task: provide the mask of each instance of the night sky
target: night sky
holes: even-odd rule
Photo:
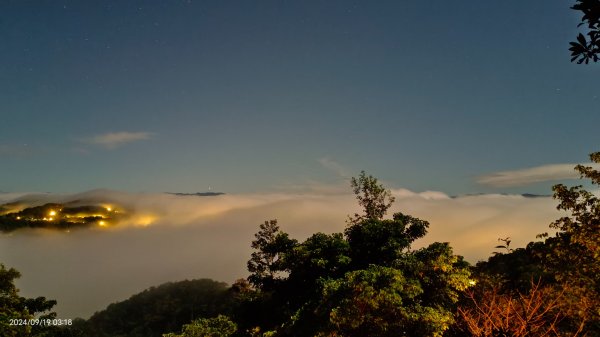
[[[568,43],[578,34],[579,13],[569,9],[571,2],[555,0],[516,1],[462,1],[1,1],[0,10],[0,192],[32,191],[65,193],[104,188],[135,192],[195,192],[210,189],[232,193],[290,190],[308,184],[338,184],[363,169],[395,187],[404,187],[415,191],[436,190],[451,194],[479,193],[549,193],[553,178],[564,178],[564,170],[545,165],[582,163],[600,144],[600,67],[569,63]],[[486,178],[504,170],[508,180],[535,166],[538,177],[492,184]]]
[[[397,199],[391,211],[400,211],[432,222],[427,236],[416,248],[435,241],[448,242],[471,263],[489,257],[501,237],[511,237],[514,247],[523,247],[559,216],[554,199],[517,195],[524,193],[549,195],[554,183],[580,184],[572,166],[587,161],[587,154],[600,150],[600,64],[578,65],[570,62],[569,42],[577,36],[580,14],[570,9],[574,1],[553,0],[455,1],[118,1],[0,0],[0,204],[16,200],[26,206],[51,202],[108,203],[130,211],[131,217],[122,223],[79,231],[24,230],[0,236],[0,262],[23,273],[18,285],[22,296],[56,298],[61,318],[88,317],[108,304],[164,282],[203,277],[229,282],[247,275],[246,264],[258,223],[277,218],[285,232],[301,240],[314,232],[343,232],[347,215],[360,211],[347,181],[362,170],[379,178]],[[200,192],[209,190],[227,193],[218,197],[178,196],[161,192]]]

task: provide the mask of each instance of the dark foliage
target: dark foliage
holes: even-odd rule
[[[537,236],[544,241],[530,242],[526,248],[513,250],[509,248],[509,239],[501,239],[506,245],[496,247],[506,249],[506,253],[497,253],[484,262],[478,263],[474,271],[478,283],[471,293],[463,299],[460,310],[463,330],[454,335],[465,336],[496,336],[497,330],[512,336],[547,336],[546,332],[553,336],[600,336],[600,315],[598,311],[600,278],[600,198],[580,186],[568,187],[560,184],[553,187],[555,199],[559,201],[557,208],[568,213],[549,225],[558,231],[552,236],[546,233]],[[579,165],[575,168],[583,178],[590,179],[593,185],[600,186],[600,171],[588,166]],[[600,163],[600,153],[590,154],[591,162]],[[537,318],[523,321],[523,317]],[[526,334],[534,330],[539,332]]]
[[[351,256],[353,267],[357,269],[365,268],[372,264],[388,266],[401,257],[404,252],[409,249],[412,243],[426,234],[429,223],[420,219],[400,213],[396,213],[391,220],[366,219],[361,223],[350,226],[344,231],[351,249]]]
[[[453,322],[452,312],[458,299],[458,293],[467,287],[469,279],[468,264],[454,254],[448,243],[436,243],[415,251],[410,249],[413,242],[426,234],[428,222],[400,213],[394,214],[392,219],[382,219],[395,198],[376,179],[361,172],[359,178],[352,178],[352,187],[364,212],[351,218],[345,233],[324,234],[317,232],[302,242],[291,239],[272,221],[263,223],[251,246],[256,250],[248,264],[251,275],[248,280],[257,288],[242,306],[234,321],[239,324],[238,336],[397,336],[401,335],[422,336],[440,336]]]
[[[4,265],[0,264],[0,336],[7,337],[30,337],[54,336],[52,332],[60,330],[52,327],[48,327],[41,325],[20,325],[10,324],[12,319],[28,320],[36,318],[41,319],[51,319],[56,318],[56,314],[51,310],[57,302],[53,300],[48,300],[44,297],[30,298],[19,296],[19,292],[14,283],[21,275],[15,268],[6,269]]]
[[[587,29],[585,35],[581,33],[577,36],[576,41],[570,42],[571,60],[573,62],[577,60],[578,64],[584,63],[587,64],[591,61],[596,62],[598,61],[600,52],[600,0],[577,0],[575,5],[570,8],[581,12],[582,14],[581,22],[579,26],[583,26]]]

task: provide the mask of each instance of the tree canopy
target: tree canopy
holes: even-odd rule
[[[395,200],[390,191],[379,184],[377,179],[372,176],[367,176],[364,170],[361,172],[358,178],[354,177],[351,178],[351,186],[357,198],[359,205],[363,207],[364,214],[355,214],[354,218],[350,218],[350,223],[357,223],[366,219],[381,220],[385,215]]]
[[[448,243],[436,243],[415,251],[410,249],[413,242],[426,235],[428,222],[398,212],[390,219],[383,218],[394,200],[390,190],[386,189],[373,177],[363,171],[358,178],[352,178],[351,186],[364,213],[354,215],[344,233],[316,233],[302,242],[292,239],[280,229],[274,220],[261,225],[252,246],[255,250],[248,264],[251,274],[248,279],[255,287],[255,294],[238,317],[254,317],[239,321],[241,331],[247,331],[259,336],[441,336],[454,321],[453,312],[460,293],[469,286],[468,264],[459,256],[454,255]]]
[[[569,49],[571,52],[571,62],[577,61],[579,64],[583,63],[588,64],[590,61],[597,62],[599,58],[600,50],[600,0],[577,0],[575,5],[570,8],[581,12],[582,16],[580,26],[584,26],[586,30],[585,34],[579,33],[575,41],[570,43],[571,47]]]
[[[217,317],[211,318],[200,318],[189,324],[183,326],[181,334],[170,333],[162,335],[164,337],[230,337],[237,329],[237,325],[226,316],[222,315],[218,315]]]
[[[553,186],[554,198],[558,200],[558,209],[566,213],[549,226],[557,231],[553,236],[545,233],[538,235],[543,241],[531,242],[525,248],[509,249],[503,254],[496,254],[484,262],[478,263],[474,271],[474,276],[478,284],[464,299],[459,309],[463,330],[460,335],[491,337],[501,333],[512,336],[600,336],[600,313],[598,309],[600,282],[600,198],[580,186],[568,187],[562,184]],[[600,172],[590,166],[578,165],[575,168],[583,178],[591,180],[592,186],[600,186]],[[589,155],[593,163],[600,163],[600,151]]]
[[[8,269],[2,264],[0,264],[0,330],[3,337],[9,337],[46,336],[48,331],[51,329],[41,325],[29,324],[22,325],[16,324],[11,324],[11,320],[48,319],[52,319],[56,317],[55,313],[50,311],[57,302],[53,300],[48,300],[44,297],[31,298],[27,298],[19,296],[19,291],[13,282],[22,275],[13,268]]]

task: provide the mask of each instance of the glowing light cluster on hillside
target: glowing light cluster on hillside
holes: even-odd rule
[[[53,203],[47,203],[47,204],[20,209],[19,211],[7,213],[0,215],[3,224],[3,231],[10,231],[21,228],[61,228],[67,230],[72,227],[88,226],[91,225],[99,227],[108,227],[115,224],[127,216],[127,212],[121,207],[110,204],[82,205],[78,203],[63,204]],[[146,225],[154,220],[146,220],[141,223]]]

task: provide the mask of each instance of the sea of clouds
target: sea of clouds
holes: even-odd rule
[[[246,264],[251,252],[250,244],[260,224],[266,220],[277,219],[282,230],[301,240],[316,232],[333,233],[345,230],[347,216],[361,211],[353,195],[333,190],[303,193],[234,194],[210,197],[173,195],[164,193],[129,193],[106,190],[97,190],[71,195],[14,193],[0,195],[0,203],[17,202],[22,207],[40,205],[49,202],[109,205],[126,210],[130,216],[108,228],[95,227],[67,232],[58,230],[22,230],[0,235],[0,262],[21,272],[23,277],[17,283],[23,296],[44,296],[58,300],[57,310],[61,318],[87,317],[113,302],[125,299],[146,288],[170,281],[198,278],[210,278],[230,283],[247,275]],[[549,231],[548,224],[560,216],[553,198],[492,194],[452,197],[441,192],[431,191],[418,193],[403,189],[391,190],[396,200],[389,213],[402,212],[431,222],[428,235],[415,243],[414,249],[436,241],[450,242],[456,252],[473,263],[486,258],[494,251],[500,237],[511,237],[513,247],[523,247],[540,233]]]

